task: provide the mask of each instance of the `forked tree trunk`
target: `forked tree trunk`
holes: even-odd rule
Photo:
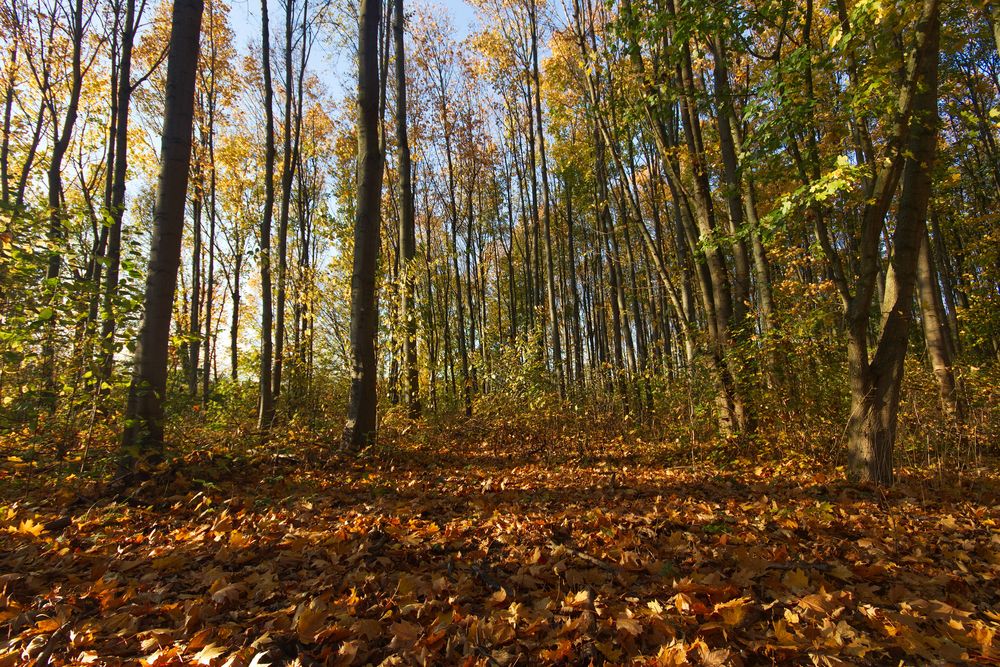
[[[172,27],[168,58],[164,118],[156,202],[144,301],[144,317],[139,331],[132,377],[125,414],[121,466],[124,473],[132,472],[138,459],[159,457],[163,446],[163,402],[166,386],[170,324],[179,265],[191,152],[194,96],[203,0],[175,0],[172,12]]]
[[[910,123],[892,251],[882,308],[882,325],[875,352],[870,362],[867,357],[867,309],[849,321],[849,377],[851,392],[851,414],[848,425],[848,478],[855,482],[888,485],[893,483],[893,453],[896,436],[899,403],[920,248],[926,236],[926,220],[936,148],[939,11],[938,0],[926,0],[918,29],[913,113]]]
[[[344,446],[349,449],[356,449],[373,442],[375,437],[377,400],[376,387],[376,340],[378,320],[375,283],[379,245],[383,160],[379,140],[379,74],[378,43],[381,18],[381,0],[361,0],[359,14],[357,131],[358,137],[357,182],[357,205],[355,219],[353,269],[352,273],[350,338],[352,371],[347,420],[343,435]]]

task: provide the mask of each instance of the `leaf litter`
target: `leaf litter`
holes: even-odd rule
[[[331,454],[317,446],[311,457],[251,456],[239,459],[197,451],[154,476],[130,496],[82,498],[50,483],[0,506],[0,667],[26,664],[262,667],[266,665],[508,665],[541,664],[594,665],[895,664],[997,664],[1000,623],[1000,482],[990,471],[943,483],[921,470],[904,471],[903,482],[886,493],[848,486],[834,470],[800,460],[724,469],[714,467],[497,456],[486,443],[465,448],[455,442],[448,450],[414,446],[358,457]]]

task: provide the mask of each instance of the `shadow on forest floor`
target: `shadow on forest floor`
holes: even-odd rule
[[[353,457],[332,453],[321,441],[295,446],[296,455],[225,456],[198,450],[164,468],[124,499],[82,493],[65,480],[35,479],[27,495],[0,500],[1,667],[33,660],[40,664],[286,664],[412,664],[693,664],[951,662],[996,661],[1000,570],[1000,480],[986,471],[943,479],[933,471],[905,470],[900,484],[887,492],[850,487],[831,469],[800,459],[721,470],[707,464],[668,466],[625,454],[591,461],[574,454],[492,443],[477,436],[414,443],[402,435],[389,445]]]

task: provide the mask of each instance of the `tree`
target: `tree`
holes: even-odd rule
[[[175,0],[172,12],[159,173],[145,292],[143,316],[134,357],[132,379],[128,395],[122,439],[122,471],[130,474],[140,458],[156,458],[162,452],[164,435],[163,404],[166,388],[170,324],[180,259],[181,242],[191,154],[194,102],[203,0]]]
[[[273,92],[270,61],[270,43],[268,9],[267,0],[261,0],[262,40],[261,44],[265,116],[265,160],[264,179],[265,197],[260,229],[260,264],[262,300],[261,307],[261,353],[259,378],[260,392],[258,427],[262,431],[269,429],[273,421],[275,410],[272,382],[272,361],[273,355],[272,324],[273,313],[272,302],[271,255],[271,226],[274,204],[275,133],[273,111]]]
[[[920,248],[924,242],[927,212],[937,137],[937,85],[940,0],[924,0],[914,46],[907,69],[907,79],[900,94],[894,140],[898,147],[894,161],[902,162],[902,182],[890,261],[881,311],[882,321],[872,357],[868,355],[869,303],[885,210],[877,208],[891,195],[892,165],[885,167],[873,182],[874,204],[867,210],[862,238],[861,286],[848,307],[849,351],[849,378],[851,390],[851,413],[848,425],[848,477],[855,481],[890,485],[893,481],[893,450],[895,443],[900,395]],[[902,148],[906,133],[909,137],[905,152]]]
[[[414,201],[412,183],[412,171],[407,122],[407,108],[403,0],[395,0],[395,14],[393,18],[393,28],[395,55],[396,99],[396,125],[400,199],[399,242],[401,263],[400,268],[402,293],[400,317],[403,323],[403,354],[410,416],[416,417],[420,415],[421,409],[419,390],[419,370],[417,366],[417,325],[414,299],[415,279],[413,262],[416,252]]]
[[[377,389],[376,341],[378,321],[376,298],[376,276],[380,234],[383,161],[379,138],[379,28],[381,21],[381,0],[361,0],[359,16],[357,113],[357,180],[353,267],[351,279],[351,321],[350,325],[351,367],[351,381],[346,423],[343,435],[344,447],[357,449],[374,441],[376,431]]]

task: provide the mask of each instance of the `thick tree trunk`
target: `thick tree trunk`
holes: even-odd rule
[[[178,273],[191,152],[194,98],[203,0],[175,0],[172,12],[172,28],[167,67],[166,92],[158,184],[144,302],[144,316],[139,332],[122,436],[122,472],[130,473],[139,459],[160,456],[163,445],[163,403],[166,387],[170,323]]]
[[[379,143],[379,75],[378,46],[381,0],[361,0],[359,16],[357,131],[358,136],[357,203],[355,220],[351,302],[351,322],[350,333],[352,374],[347,419],[343,436],[344,447],[354,450],[375,441],[377,397],[376,390],[376,340],[378,320],[375,283],[377,267],[381,213],[380,209],[383,171],[383,159]]]
[[[926,0],[918,30],[918,43],[915,64],[913,112],[910,122],[891,258],[887,274],[885,296],[882,303],[882,327],[871,362],[867,358],[868,308],[863,306],[849,322],[849,378],[851,390],[852,409],[848,427],[848,478],[855,482],[888,485],[893,483],[893,459],[900,394],[920,249],[926,236],[926,220],[937,138],[937,89],[939,10],[938,0]]]

